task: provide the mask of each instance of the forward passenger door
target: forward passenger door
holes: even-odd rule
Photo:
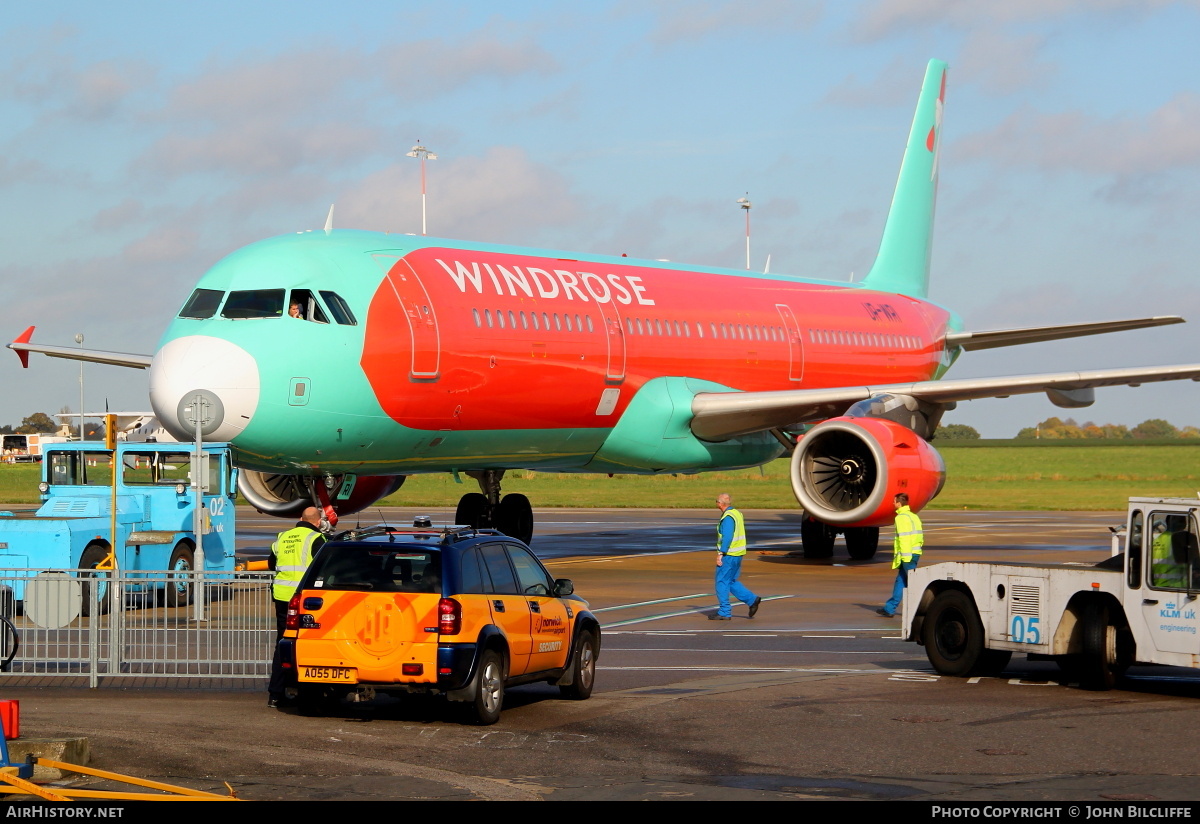
[[[533,555],[525,547],[507,543],[507,548],[531,614],[531,633],[532,639],[529,672],[535,672],[562,667],[569,647],[569,622],[566,606],[559,598],[553,596],[553,580]]]

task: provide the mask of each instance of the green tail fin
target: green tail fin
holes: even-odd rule
[[[932,59],[928,65],[877,258],[862,284],[870,288],[922,298],[927,297],[943,106],[945,94],[946,62]]]

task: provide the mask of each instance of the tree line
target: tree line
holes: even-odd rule
[[[1178,428],[1164,419],[1149,419],[1131,428],[1120,424],[1099,424],[1089,421],[1080,424],[1073,418],[1061,419],[1057,417],[1051,417],[1032,426],[1023,428],[1016,434],[1015,439],[1022,440],[1044,439],[1049,440],[1093,439],[1132,440],[1200,438],[1200,428],[1189,426]],[[960,424],[945,424],[936,429],[935,438],[939,440],[973,440],[981,438],[979,432],[971,426]]]

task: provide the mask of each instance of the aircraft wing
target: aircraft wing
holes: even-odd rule
[[[947,348],[956,346],[971,351],[1090,335],[1167,325],[1186,322],[1180,316],[1156,316],[1146,318],[1061,325],[972,332],[949,333],[945,337],[945,344]]]
[[[1045,392],[1056,405],[1070,408],[1090,405],[1094,388],[1109,386],[1136,386],[1149,382],[1189,379],[1200,382],[1200,364],[1156,367],[1143,367],[974,379],[925,381],[904,384],[751,392],[701,393],[693,398],[691,430],[700,439],[718,441],[749,433],[815,422],[843,414],[851,404],[882,394],[907,395],[929,403],[944,404],[968,400]]]
[[[152,356],[68,347],[38,345],[30,342],[35,327],[31,326],[7,347],[15,351],[21,360],[23,367],[28,368],[28,354],[32,352],[65,359],[142,369],[148,368],[151,364]]]

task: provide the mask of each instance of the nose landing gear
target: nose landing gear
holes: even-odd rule
[[[531,504],[526,496],[521,494],[509,494],[501,497],[500,485],[506,470],[480,470],[465,473],[478,482],[482,493],[469,493],[461,497],[456,512],[455,523],[480,528],[494,528],[507,535],[528,544],[532,541],[534,521]]]

